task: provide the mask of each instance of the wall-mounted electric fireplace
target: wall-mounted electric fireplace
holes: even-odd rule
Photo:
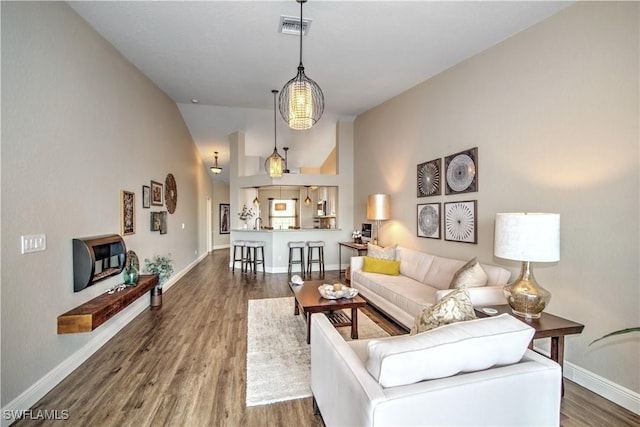
[[[74,292],[80,291],[93,284],[110,276],[118,274],[123,270],[126,256],[126,246],[121,236],[116,234],[97,236],[73,239],[73,259],[74,281]]]

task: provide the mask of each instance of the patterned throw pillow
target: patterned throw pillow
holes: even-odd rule
[[[445,296],[442,300],[432,306],[425,308],[419,316],[417,317],[411,330],[411,335],[430,330],[440,326],[461,321],[471,320],[476,318],[475,314],[468,291],[464,289],[458,289]]]
[[[453,276],[449,289],[456,289],[472,287],[480,287],[486,285],[488,277],[484,270],[475,257],[474,257],[457,271]]]
[[[396,251],[397,245],[390,247],[384,248],[380,246],[373,244],[369,242],[367,245],[367,256],[373,258],[394,261],[396,260]]]

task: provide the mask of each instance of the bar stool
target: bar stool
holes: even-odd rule
[[[305,276],[305,271],[304,250],[306,243],[302,241],[292,241],[288,243],[289,252],[288,271],[289,276],[292,271],[293,264],[300,264],[301,268],[301,276]],[[299,249],[299,260],[294,260],[293,256],[296,249]]]
[[[307,272],[310,277],[312,270],[312,263],[318,263],[321,276],[324,278],[325,269],[324,262],[324,251],[325,241],[307,241],[306,244],[308,248],[307,257]],[[317,258],[313,258],[313,252],[315,248],[317,251]]]
[[[247,259],[245,248],[247,242],[242,240],[232,242],[233,248],[233,255],[232,268],[232,272],[235,272],[235,266],[236,262],[241,261],[241,271],[245,270]],[[240,251],[240,255],[238,259],[237,252],[238,248]]]
[[[249,269],[250,267],[255,275],[257,272],[257,265],[261,264],[263,269],[263,274],[265,274],[264,259],[264,251],[265,241],[246,241],[247,255],[247,264]],[[258,259],[258,248],[260,251],[260,259]]]

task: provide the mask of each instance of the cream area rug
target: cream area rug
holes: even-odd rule
[[[310,346],[306,342],[306,325],[303,315],[294,316],[294,297],[248,300],[247,353],[246,406],[254,406],[307,397],[311,396],[310,379]],[[389,336],[364,314],[359,310],[358,317],[358,333],[360,339]],[[337,329],[346,340],[350,340],[350,326]]]

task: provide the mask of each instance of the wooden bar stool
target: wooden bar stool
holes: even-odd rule
[[[319,272],[324,279],[325,270],[324,259],[324,251],[325,241],[307,241],[306,244],[308,248],[307,255],[307,275],[311,276],[313,263],[318,263],[319,267]],[[317,251],[317,258],[313,258],[313,254],[315,248]]]
[[[264,251],[265,241],[246,241],[247,255],[247,264],[255,275],[257,272],[257,265],[261,264],[263,269],[263,274],[265,274],[264,259]],[[258,259],[258,250],[260,250],[260,259]]]
[[[301,268],[301,274],[304,278],[305,273],[305,269],[304,250],[306,243],[302,241],[293,241],[288,243],[289,252],[288,269],[288,274],[291,275],[292,269],[293,264],[300,264]],[[294,252],[297,248],[299,251],[299,259],[294,261]]]
[[[247,256],[245,248],[247,242],[242,240],[232,242],[233,248],[233,255],[232,268],[232,272],[235,272],[235,266],[237,261],[241,262],[241,271],[244,272],[245,270],[247,260]],[[238,248],[240,253],[238,258]]]

